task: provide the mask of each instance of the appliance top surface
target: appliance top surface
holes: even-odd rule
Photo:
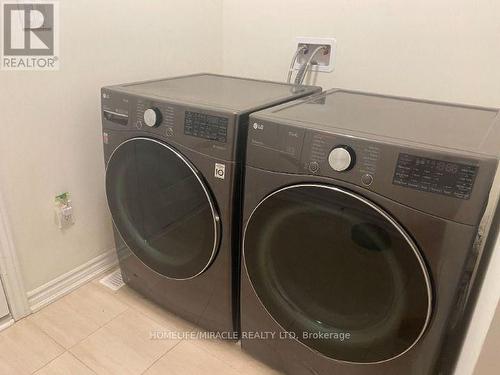
[[[235,112],[244,112],[259,109],[276,102],[280,102],[321,90],[317,86],[296,86],[283,83],[257,80],[211,74],[197,74],[196,75],[184,76],[115,86],[113,87],[132,94],[156,97],[162,99],[214,107],[229,110]]]
[[[376,137],[466,151],[498,157],[500,153],[500,118],[498,109],[476,107],[426,101],[407,98],[392,97],[344,90],[334,89],[313,98],[265,110],[257,113],[257,117],[265,118],[277,122],[284,120],[291,123],[315,129],[338,132],[346,131],[352,135],[365,138]]]

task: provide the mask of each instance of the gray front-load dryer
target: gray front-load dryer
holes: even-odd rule
[[[238,324],[238,279],[240,216],[240,194],[242,179],[242,166],[247,131],[248,115],[253,111],[301,97],[319,91],[318,87],[296,86],[279,83],[207,74],[180,77],[106,87],[101,90],[104,153],[106,165],[106,194],[114,226],[115,240],[124,281],[133,288],[167,309],[207,329],[223,332],[233,338]]]
[[[486,248],[478,235],[480,223],[491,222],[491,214],[485,219],[485,207],[496,207],[497,195],[489,196],[497,169],[500,146],[500,123],[497,109],[470,107],[338,90],[333,90],[313,98],[300,100],[253,114],[250,118],[246,163],[241,311],[242,348],[289,375],[407,375],[452,374],[478,277],[479,252]]]

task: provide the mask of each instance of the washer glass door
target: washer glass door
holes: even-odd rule
[[[415,244],[402,227],[385,212],[361,196],[333,186],[301,184],[284,188],[267,196],[252,213],[245,230],[244,243],[244,263],[253,288],[265,308],[278,324],[294,338],[325,356],[338,360],[357,363],[371,363],[387,361],[408,351],[422,336],[429,322],[431,311],[431,285],[424,261]]]
[[[108,202],[115,226],[130,250],[147,266],[161,275],[175,279],[187,279],[197,276],[209,266],[215,255],[218,247],[220,227],[219,217],[210,193],[200,175],[189,161],[173,148],[156,140],[145,138],[134,138],[119,145],[109,159],[106,171],[106,190]]]

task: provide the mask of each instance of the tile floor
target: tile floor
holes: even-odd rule
[[[36,313],[18,322],[0,333],[0,375],[90,375],[94,374],[119,375],[179,375],[217,374],[224,375],[278,375],[274,371],[243,353],[237,344],[204,340],[151,339],[151,332],[177,331],[182,332],[196,330],[194,326],[176,317],[143,298],[126,286],[114,292],[94,280]]]

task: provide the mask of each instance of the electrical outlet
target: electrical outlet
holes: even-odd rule
[[[55,207],[54,205],[55,213],[55,217],[56,223],[60,229],[64,229],[69,227],[74,224],[74,214],[69,192],[65,192],[60,194],[55,197]]]
[[[311,62],[311,68],[313,71],[326,72],[332,72],[334,68],[334,61],[336,50],[336,40],[332,38],[299,37],[296,38],[296,49],[306,45],[306,50],[299,54],[295,63],[294,68],[296,71],[308,60],[317,47],[324,46],[326,45],[329,48],[325,51],[319,51],[313,58]]]

